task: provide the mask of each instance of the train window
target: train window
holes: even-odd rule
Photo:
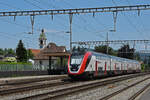
[[[83,56],[71,56],[71,62],[72,66],[73,64],[80,65],[82,61]]]
[[[103,69],[103,67],[98,67],[98,71],[102,71]]]

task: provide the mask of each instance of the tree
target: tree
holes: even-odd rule
[[[4,55],[8,54],[7,53],[7,48],[5,48],[4,51]]]
[[[101,46],[95,46],[94,51],[97,52],[103,53],[107,54],[107,45],[101,45],[103,46],[99,45]],[[115,56],[116,55],[114,50],[110,47],[108,47],[108,54],[110,55],[114,55]]]
[[[4,53],[3,49],[0,48],[0,55],[4,55]]]
[[[81,46],[76,47],[74,46],[72,50],[74,52],[84,53],[87,49],[88,48],[80,47]]]
[[[72,50],[72,51],[76,51],[76,46],[74,46]]]
[[[14,50],[12,48],[8,48],[7,51],[7,53],[5,54],[10,55],[14,55],[15,56],[16,55]]]
[[[119,50],[118,48],[118,57],[128,58],[129,59],[133,59],[134,57],[134,50],[135,52],[134,48],[131,48],[131,50],[128,44],[127,45],[123,45]]]
[[[0,47],[0,55],[6,55],[4,56],[9,55],[11,55],[15,56],[16,54],[15,55],[15,50],[11,49],[13,48],[10,48],[6,49],[8,48],[2,49]]]
[[[150,57],[149,55],[147,62],[147,64],[146,69],[150,69]]]
[[[27,51],[22,42],[22,40],[19,40],[18,47],[17,45],[16,52],[17,58],[19,62],[26,62],[27,60]]]
[[[140,54],[138,53],[137,52],[134,56],[135,60],[141,61]]]
[[[29,59],[33,59],[33,55],[34,56],[30,49],[28,49],[27,52],[27,58]]]

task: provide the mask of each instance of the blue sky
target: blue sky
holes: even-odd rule
[[[68,34],[64,32],[69,31],[69,16],[67,15],[58,15],[54,16],[54,18],[52,21],[51,16],[37,16],[35,17],[34,34],[32,35],[26,33],[31,32],[31,26],[30,17],[28,16],[20,16],[16,17],[16,21],[15,22],[13,17],[0,17],[0,48],[16,48],[17,44],[20,39],[24,41],[23,42],[26,48],[34,48],[38,49],[39,48],[38,43],[39,45],[38,39],[40,34],[40,30],[43,28],[45,29],[47,38],[47,43],[51,42],[55,42],[58,45],[65,45],[69,50],[69,34]],[[1,12],[5,11],[28,10],[33,10],[54,9],[77,8],[98,7],[114,6],[139,5],[150,4],[150,0],[0,0],[0,10]],[[74,15],[73,18],[72,32],[73,34],[73,41],[91,41],[106,40],[106,34],[109,30],[113,29],[113,18],[112,13],[96,13],[94,18],[92,14],[86,14]],[[150,10],[146,10],[148,11],[141,11],[141,15],[139,16],[137,15],[137,11],[126,12],[118,13],[117,20],[116,32],[109,32],[109,40],[117,40],[140,39],[149,39],[150,37],[150,33],[149,35],[150,30],[149,26],[150,26],[149,20],[150,16]],[[143,49],[144,45],[136,45],[137,49]],[[110,45],[115,48],[119,47],[117,45]]]

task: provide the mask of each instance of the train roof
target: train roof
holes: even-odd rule
[[[131,63],[129,62],[134,63],[132,62],[137,63],[138,63],[140,62],[135,60],[124,58],[119,57],[106,54],[97,52],[91,50],[85,49],[81,50],[79,53],[79,51],[75,51],[71,54],[74,55],[83,55],[87,52],[91,52],[93,54],[99,56],[107,58],[105,59],[110,58],[108,59],[113,58],[111,59],[124,62],[128,62]]]
[[[111,58],[118,61],[122,61],[127,62],[125,61],[130,62],[134,63],[132,62],[137,63],[138,63],[140,62],[135,60],[124,58],[119,57],[106,54],[96,52],[92,51],[88,51],[91,52],[92,52],[92,54],[104,57]]]

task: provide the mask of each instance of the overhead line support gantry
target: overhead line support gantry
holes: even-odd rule
[[[78,42],[72,42],[72,44],[85,45],[97,45],[108,44],[106,43],[111,44],[121,44],[134,43],[150,43],[150,40],[113,40],[109,41],[92,41]]]
[[[117,13],[123,11],[138,11],[138,15],[140,15],[140,11],[143,10],[150,10],[150,5],[136,5],[132,6],[122,6],[108,7],[104,7],[90,8],[86,8],[70,9],[66,9],[50,10],[40,10],[24,11],[12,11],[4,12],[0,12],[0,17],[7,16],[14,16],[14,22],[16,18],[16,16],[32,16],[30,17],[32,26],[32,31],[31,33],[33,34],[34,17],[34,16],[41,15],[50,15],[52,16],[52,20],[53,20],[53,16],[55,15],[62,14],[69,14],[70,22],[70,33],[69,31],[70,35],[70,52],[72,49],[72,18],[73,14],[91,13],[93,13],[93,16],[95,16],[95,13],[112,12],[113,12],[114,24],[114,31],[116,31],[116,25]]]
[[[28,16],[43,15],[50,15],[65,14],[74,14],[87,13],[91,13],[106,12],[113,12],[128,11],[132,11],[137,10],[139,15],[139,11],[142,10],[148,10],[150,9],[150,5],[135,5],[133,6],[120,6],[110,7],[106,7],[90,8],[84,8],[72,9],[68,9],[52,10],[41,10],[25,11],[12,11],[4,12],[0,12],[0,16]]]

